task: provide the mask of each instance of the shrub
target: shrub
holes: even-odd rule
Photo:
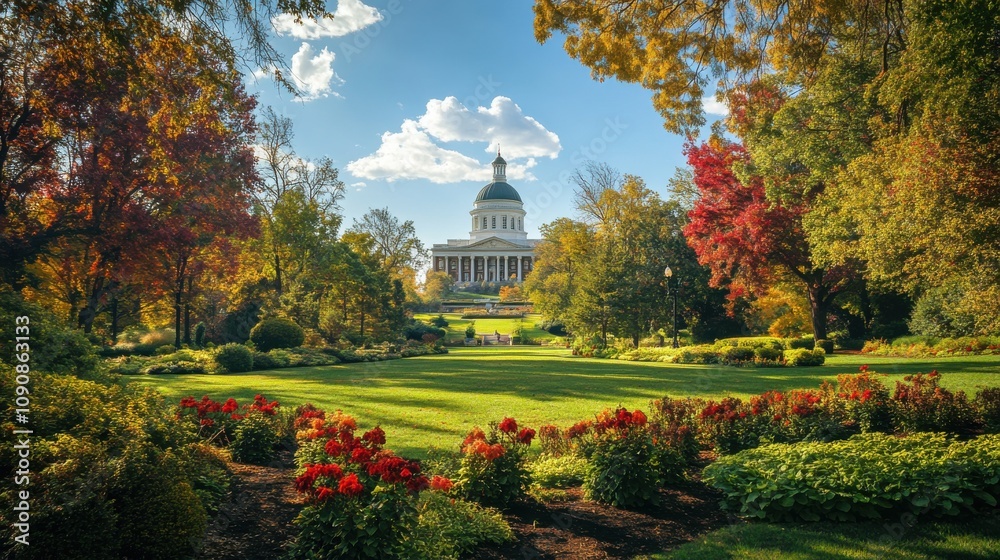
[[[586,498],[624,508],[645,506],[658,503],[660,486],[665,483],[672,482],[682,473],[683,460],[679,453],[665,446],[656,446],[650,433],[646,428],[646,416],[640,411],[629,412],[622,407],[613,411],[607,410],[598,415],[594,427],[595,440],[586,449],[591,466],[584,484]]]
[[[439,314],[429,322],[434,326],[442,329],[447,327],[449,323],[443,316],[443,314]]]
[[[825,352],[821,347],[813,350],[802,349],[790,350],[786,350],[784,353],[785,360],[787,365],[793,367],[818,366],[825,362]]]
[[[834,351],[834,342],[831,340],[827,340],[821,339],[815,341],[815,349],[821,349],[827,354],[832,354]]]
[[[206,373],[206,369],[202,364],[191,362],[169,362],[150,365],[141,369],[139,373],[151,375],[172,374],[202,374]]]
[[[746,361],[753,361],[755,353],[755,348],[751,347],[725,346],[720,349],[720,353],[721,361],[726,364],[739,364]]]
[[[848,421],[858,426],[863,433],[874,432],[892,432],[892,425],[889,390],[876,376],[875,372],[869,372],[868,365],[860,366],[860,373],[855,375],[843,374],[837,376],[838,388],[838,398],[845,400],[845,412]]]
[[[582,485],[588,472],[588,463],[586,459],[573,455],[565,455],[561,456],[542,456],[533,462],[529,468],[532,484],[545,488],[568,488]]]
[[[567,332],[564,324],[557,321],[546,320],[538,325],[539,328],[555,336],[566,336]]]
[[[253,368],[253,354],[250,349],[243,345],[234,343],[229,343],[218,348],[214,357],[216,363],[230,373],[235,373],[251,371]]]
[[[778,400],[784,397],[779,393],[764,393],[758,400],[757,406],[751,406],[734,397],[727,397],[718,402],[709,400],[698,416],[702,435],[720,453],[727,454],[757,446],[761,436],[768,433],[768,426],[771,420],[767,415],[771,413],[768,397],[775,395]]]
[[[290,557],[295,559],[334,558],[354,559],[367,558],[407,558],[412,550],[407,549],[407,540],[417,525],[416,494],[430,486],[430,481],[421,472],[420,464],[397,456],[384,447],[386,434],[378,426],[355,438],[356,420],[341,413],[329,414],[303,407],[295,423],[302,428],[296,435],[304,444],[297,455],[302,473],[295,480],[296,489],[307,497],[308,504],[296,520],[300,531],[291,548]],[[437,483],[442,487],[450,485],[450,480]]]
[[[704,480],[724,493],[723,508],[743,516],[778,521],[822,520],[849,521],[898,515],[900,510],[916,514],[952,514],[972,510],[981,505],[995,507],[1000,486],[1000,436],[989,435],[962,442],[952,442],[941,434],[917,434],[903,438],[871,432],[833,443],[773,444],[721,458],[704,470]]]
[[[975,413],[964,392],[960,391],[953,393],[939,386],[939,375],[937,371],[932,371],[928,374],[919,374],[905,376],[902,382],[897,382],[892,401],[892,413],[896,427],[903,432],[917,432],[940,431],[955,433],[967,433],[975,427]]]
[[[465,330],[465,338],[470,339],[475,338],[476,334],[475,321],[471,321],[468,325]]]
[[[151,331],[141,336],[139,342],[144,345],[159,349],[160,347],[168,345],[172,347],[172,352],[176,337],[176,333],[174,329],[170,328],[165,328]]]
[[[305,334],[302,328],[293,321],[282,317],[273,317],[261,320],[250,332],[250,339],[256,345],[257,349],[263,352],[279,348],[295,348],[301,346],[305,339]]]
[[[172,343],[159,346],[155,349],[155,354],[161,356],[166,356],[176,352],[178,348]]]
[[[519,429],[514,418],[505,418],[499,424],[491,423],[489,436],[477,427],[470,432],[462,443],[462,464],[456,484],[456,492],[467,499],[489,506],[504,507],[524,495],[530,480],[525,465],[525,455],[536,432],[529,428]]]
[[[784,340],[784,348],[788,350],[803,349],[812,349],[816,346],[812,334],[798,338],[789,338]]]
[[[438,328],[416,320],[414,323],[406,327],[403,332],[404,338],[410,340],[421,341],[426,334],[431,334],[435,336],[439,339],[445,337],[446,331],[442,328]]]
[[[756,360],[776,362],[783,359],[783,351],[772,347],[763,347],[754,349],[754,356]]]
[[[234,461],[249,464],[264,465],[270,462],[275,456],[274,448],[278,441],[276,426],[273,416],[259,411],[251,411],[243,419],[239,421],[234,430],[232,441],[229,447]]]
[[[977,392],[974,402],[979,419],[984,428],[987,432],[996,433],[1000,432],[1000,387],[995,387],[991,388],[982,388]]]
[[[737,337],[721,339],[716,342],[716,347],[734,347],[755,349],[757,348],[768,347],[776,349],[785,349],[785,343],[783,339],[772,337]]]
[[[678,451],[688,461],[694,460],[700,452],[700,445],[697,440],[698,432],[698,415],[705,405],[704,401],[689,398],[685,399],[673,399],[665,397],[651,402],[652,412],[649,421],[649,428],[653,436],[659,444],[668,446]]]
[[[499,512],[485,508],[476,503],[454,498],[443,492],[422,492],[417,507],[418,521],[408,540],[406,558],[434,560],[457,560],[473,553],[476,548],[484,544],[499,545],[514,540],[514,536],[508,524]]]

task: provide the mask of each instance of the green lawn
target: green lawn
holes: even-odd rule
[[[935,522],[925,519],[892,520],[872,523],[791,525],[763,523],[738,524],[715,531],[665,554],[652,556],[652,560],[832,560],[849,559],[866,560],[889,559],[912,560],[943,559],[987,559],[1000,557],[1000,517],[995,515],[947,522]]]
[[[614,361],[573,357],[568,350],[549,347],[516,347],[455,348],[448,354],[381,362],[217,375],[136,376],[138,382],[157,389],[174,402],[184,396],[206,395],[223,400],[232,395],[243,403],[259,392],[288,406],[311,402],[325,409],[341,409],[355,416],[364,427],[379,423],[386,429],[390,447],[411,456],[422,456],[429,447],[455,448],[469,428],[511,416],[535,428],[547,422],[565,426],[614,405],[647,409],[649,400],[666,395],[716,397],[731,394],[744,397],[771,389],[810,388],[841,373],[855,372],[865,362],[880,372],[891,373],[889,383],[907,373],[937,369],[942,373],[944,387],[974,392],[977,385],[1000,386],[1000,356],[924,359],[871,358],[858,356],[833,356],[823,367],[759,369]]]
[[[536,327],[536,323],[540,323],[542,319],[541,314],[526,314],[523,319],[513,318],[467,319],[462,319],[460,313],[442,313],[448,323],[446,341],[457,342],[465,338],[465,329],[470,322],[475,321],[476,332],[480,335],[498,333],[505,335],[511,334],[518,323],[522,325],[522,332],[532,340],[539,341],[548,341],[558,338],[543,330]],[[416,319],[428,322],[439,314],[433,313],[414,314]]]

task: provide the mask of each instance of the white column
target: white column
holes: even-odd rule
[[[521,257],[517,255],[516,259],[517,265],[517,280],[519,283],[522,279],[522,276]]]

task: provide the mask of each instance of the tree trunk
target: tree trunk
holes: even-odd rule
[[[184,309],[184,343],[189,345],[191,344],[190,323],[190,304],[185,302]]]
[[[275,287],[278,295],[281,296],[283,287],[282,282],[280,257],[275,249],[274,259],[274,263],[276,275]]]
[[[181,305],[182,295],[183,279],[178,283],[178,287],[175,291],[175,342],[174,344],[176,348],[181,348]]]
[[[634,348],[639,348],[640,338],[639,334],[633,334],[632,339],[633,344]]]
[[[813,281],[808,284],[808,297],[810,305],[810,311],[814,340],[825,340],[827,336],[827,317],[829,310],[829,303],[826,299],[826,295],[827,289],[821,285],[818,281]]]
[[[118,329],[118,301],[117,297],[112,299],[111,306],[111,337],[112,345],[117,343]]]

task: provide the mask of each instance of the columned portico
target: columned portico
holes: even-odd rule
[[[524,223],[526,214],[519,194],[506,180],[506,161],[498,154],[493,163],[493,181],[480,190],[471,213],[471,228],[469,239],[453,239],[444,244],[434,244],[431,249],[431,264],[434,271],[447,273],[457,282],[496,282],[523,281],[531,270],[535,246],[540,240],[527,238]]]

